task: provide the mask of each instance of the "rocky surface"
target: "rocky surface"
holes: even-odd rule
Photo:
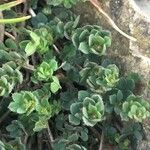
[[[2,24],[0,24],[0,42],[2,42],[4,37],[4,25]],[[4,18],[3,17],[2,12],[0,12],[0,19]]]
[[[107,20],[104,18],[102,14],[98,13],[96,9],[91,6],[89,2],[86,3],[81,5],[80,4],[73,10],[80,14],[81,14],[81,19],[84,24],[96,24],[100,25],[104,28],[110,30],[112,34],[112,46],[108,51],[109,56],[111,59],[119,64],[121,64],[124,71],[126,73],[133,71],[133,72],[137,72],[142,76],[143,80],[142,88],[138,87],[142,90],[141,92],[150,102],[150,91],[148,91],[145,87],[147,83],[150,78],[150,0],[99,0],[100,4],[101,2],[102,7],[114,21],[120,29],[121,29],[126,33],[132,36],[138,40],[136,42],[129,40],[121,35],[115,30],[111,27]],[[139,150],[150,150],[150,119],[148,119],[144,124],[147,137],[147,140],[143,141],[139,145]]]

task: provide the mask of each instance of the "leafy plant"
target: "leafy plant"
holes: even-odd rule
[[[52,44],[53,39],[51,33],[50,34],[50,29],[45,27],[41,27],[41,28],[36,30],[33,32],[28,30],[29,34],[30,34],[31,40],[29,41],[23,41],[23,43],[27,43],[26,48],[25,46],[25,51],[28,57],[29,56],[33,54],[33,53],[37,51],[38,52],[42,54],[49,50],[49,45]]]
[[[121,118],[125,120],[134,119],[136,121],[142,122],[143,119],[145,119],[150,116],[149,107],[150,107],[148,102],[147,102],[142,98],[137,96],[131,95],[127,98],[127,101],[123,103],[121,117],[123,117]]]
[[[42,62],[42,64],[40,64],[40,66],[36,69],[35,74],[35,78],[36,78],[40,81],[47,81],[51,78],[52,78],[54,71],[56,71],[58,68],[57,63],[53,58],[49,63],[45,62]]]
[[[89,126],[93,126],[98,122],[102,121],[104,119],[103,114],[104,116],[104,105],[101,97],[98,95],[97,94],[90,96],[88,92],[84,91],[80,91],[78,95],[78,99],[82,102],[73,103],[70,108],[71,115],[69,115],[69,121],[73,124],[78,125],[80,124],[80,120],[82,119],[85,125]]]
[[[100,96],[98,95],[94,95],[90,98],[85,98],[83,102],[83,110],[82,108],[83,116],[83,120],[85,124],[90,126],[94,126],[97,122],[102,121],[104,113],[104,105],[102,100]]]
[[[113,149],[120,150],[137,149],[138,142],[144,138],[144,135],[142,123],[144,119],[150,117],[149,104],[142,96],[137,96],[136,86],[139,86],[139,82],[142,82],[142,78],[139,78],[138,74],[133,72],[125,76],[122,71],[116,64],[112,64],[111,60],[107,58],[107,49],[111,44],[111,33],[96,25],[88,25],[80,24],[80,17],[73,13],[69,8],[76,4],[80,0],[48,0],[44,1],[32,0],[25,2],[24,7],[16,8],[18,13],[21,13],[23,8],[23,14],[26,14],[26,3],[29,11],[34,17],[24,24],[5,25],[5,29],[9,34],[9,38],[5,37],[3,42],[0,43],[0,122],[1,128],[0,149],[5,150],[29,150],[34,149],[75,150],[86,150],[90,148],[95,150],[99,149],[99,143],[110,145]],[[0,5],[0,11],[11,7],[24,1],[16,1],[4,5]],[[8,18],[11,15],[6,12]],[[102,142],[104,137],[106,142]]]
[[[12,91],[15,86],[16,85],[20,83],[21,84],[23,80],[23,78],[22,74],[18,69],[15,63],[11,62],[4,64],[0,70],[1,71],[0,74],[0,96],[8,96],[8,94],[12,92]]]
[[[26,91],[22,91],[21,93],[14,93],[12,96],[13,100],[14,101],[10,103],[9,108],[10,110],[19,114],[24,114],[24,113],[28,115],[33,112],[36,108],[38,104],[38,101],[36,97],[30,92]]]
[[[119,70],[116,65],[112,64],[114,65],[109,65],[105,68],[101,66],[98,65],[98,64],[91,62],[86,64],[85,63],[85,68],[83,68],[80,73],[80,74],[82,78],[81,80],[84,81],[86,81],[91,90],[95,92],[101,93],[105,91],[107,91],[116,86],[116,85],[119,80]]]
[[[74,5],[78,2],[80,1],[78,0],[51,0],[53,1],[49,0],[46,2],[51,5],[56,6],[63,4],[65,6],[63,7],[69,8],[73,7],[71,6]],[[81,0],[81,2],[84,2],[88,0],[86,0]]]
[[[111,42],[110,33],[103,30],[102,29],[101,27],[97,26],[93,26],[87,25],[82,28],[78,28],[75,33],[74,33],[72,37],[72,41],[75,47],[79,49],[79,50],[85,54],[93,53],[99,55],[104,55],[106,51],[106,48],[110,46],[111,44]]]

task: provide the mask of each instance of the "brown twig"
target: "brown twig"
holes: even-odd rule
[[[120,29],[109,16],[101,7],[98,1],[96,0],[90,0],[90,2],[102,15],[103,13],[103,15],[113,28],[117,31],[122,35],[127,38],[133,41],[137,41],[138,40],[133,37],[127,34]]]

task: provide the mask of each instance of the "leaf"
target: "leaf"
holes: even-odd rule
[[[26,45],[25,49],[26,55],[29,56],[30,56],[36,52],[37,44],[32,42],[30,42]]]
[[[88,131],[84,130],[82,130],[81,133],[80,137],[84,142],[88,141]]]
[[[34,27],[37,28],[40,26],[47,24],[48,20],[48,18],[42,13],[38,13],[36,16],[31,19],[31,22]]]
[[[9,38],[6,40],[5,41],[5,45],[8,47],[6,48],[10,48],[16,50],[18,47],[15,41]]]
[[[119,100],[119,101],[123,99],[123,93],[119,90],[117,93],[117,100]]]
[[[35,123],[35,126],[33,130],[36,132],[38,132],[42,130],[43,129],[47,128],[48,126],[47,119],[43,118],[39,118],[39,121]]]
[[[74,125],[79,125],[80,123],[80,119],[79,119],[71,114],[69,116],[69,122]]]
[[[76,133],[72,134],[72,135],[68,137],[69,142],[73,142],[77,141],[79,137],[77,133]]]
[[[87,43],[85,42],[81,42],[79,46],[79,50],[85,54],[89,54],[90,50],[90,49]]]
[[[50,86],[50,88],[52,92],[52,93],[56,93],[60,88],[61,90],[61,87],[59,81],[57,77],[54,76],[52,77],[53,81]]]
[[[80,113],[82,105],[82,103],[78,102],[74,103],[70,106],[70,112],[74,115],[78,113]]]
[[[115,104],[116,102],[116,97],[117,99],[116,94],[112,94],[114,95],[110,95],[109,100],[110,100],[110,104]]]
[[[53,71],[56,71],[58,68],[58,64],[56,60],[55,59],[51,59],[49,63],[49,65]]]
[[[80,20],[80,16],[77,16],[74,22],[73,28],[76,28],[78,25]]]
[[[111,38],[107,36],[104,37],[105,43],[105,45],[108,47],[112,46],[111,45]]]
[[[40,37],[35,33],[29,30],[26,31],[29,32],[31,38],[34,43],[38,46],[40,43]]]
[[[78,97],[79,101],[83,101],[85,98],[90,96],[90,93],[86,91],[82,91],[84,90],[78,92]]]

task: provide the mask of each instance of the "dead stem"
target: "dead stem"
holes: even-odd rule
[[[5,33],[4,34],[8,37],[15,41],[16,40],[15,36],[11,35],[10,33],[5,31]]]

